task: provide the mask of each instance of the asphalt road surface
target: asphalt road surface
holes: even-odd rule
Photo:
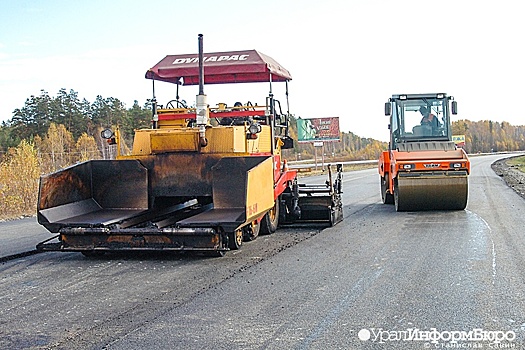
[[[18,220],[2,222],[0,224],[0,260],[10,256],[35,250],[36,244],[50,237],[50,233],[42,226],[37,223],[35,217],[31,218],[25,218]]]
[[[468,207],[463,211],[419,212],[395,212],[394,205],[383,205],[380,200],[378,175],[375,169],[344,173],[344,221],[333,228],[285,228],[270,236],[263,236],[222,258],[208,258],[192,255],[164,254],[117,254],[95,259],[76,253],[41,253],[0,263],[0,349],[330,349],[525,348],[525,241],[523,234],[525,219],[525,202],[492,171],[490,164],[500,156],[472,157]],[[0,225],[2,246],[6,224]]]

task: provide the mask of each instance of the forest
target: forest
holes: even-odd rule
[[[42,89],[39,96],[29,96],[22,107],[14,110],[11,118],[1,123],[0,128],[0,219],[35,214],[39,179],[41,175],[53,172],[73,164],[91,159],[114,159],[115,150],[100,135],[101,130],[118,126],[126,148],[131,148],[134,129],[150,127],[151,114],[150,101],[141,106],[137,101],[128,109],[118,98],[97,96],[95,101],[80,100],[76,91],[61,89],[54,97]],[[525,150],[525,126],[513,126],[506,122],[460,120],[452,123],[453,135],[465,135],[465,150],[469,153]],[[323,148],[325,161],[373,160],[378,158],[381,152],[389,147],[387,143],[369,138],[363,138],[350,132],[341,132],[340,142],[328,142]],[[296,143],[293,149],[285,151],[285,156],[289,161],[311,159],[322,156],[319,149],[315,149],[311,143]],[[293,139],[297,134],[295,119],[291,119],[291,135]]]

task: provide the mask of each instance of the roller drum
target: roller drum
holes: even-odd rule
[[[396,210],[401,211],[440,210],[464,210],[467,204],[468,194],[468,178],[466,172],[439,172],[437,173],[406,173],[398,174],[397,183],[394,194]]]

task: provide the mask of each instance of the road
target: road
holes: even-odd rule
[[[76,253],[44,253],[8,261],[0,264],[0,348],[112,349],[412,349],[464,347],[476,348],[523,347],[525,343],[525,280],[524,263],[525,241],[521,229],[525,222],[525,203],[490,168],[491,163],[502,156],[472,157],[472,174],[469,181],[469,201],[466,211],[395,213],[394,206],[380,203],[378,174],[375,169],[345,173],[344,184],[345,220],[337,226],[322,230],[315,228],[285,228],[270,236],[263,236],[222,258],[166,254],[118,254],[98,259],[86,258]]]
[[[5,258],[10,256],[35,250],[36,244],[50,237],[50,233],[43,227],[38,224],[35,218],[28,217],[18,220],[8,221],[0,223],[0,259]]]

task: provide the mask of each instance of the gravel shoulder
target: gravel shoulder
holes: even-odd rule
[[[492,168],[496,174],[502,178],[508,186],[512,188],[515,192],[525,199],[525,173],[519,170],[514,166],[508,163],[508,159],[516,158],[514,157],[502,159],[497,161],[492,164]]]

